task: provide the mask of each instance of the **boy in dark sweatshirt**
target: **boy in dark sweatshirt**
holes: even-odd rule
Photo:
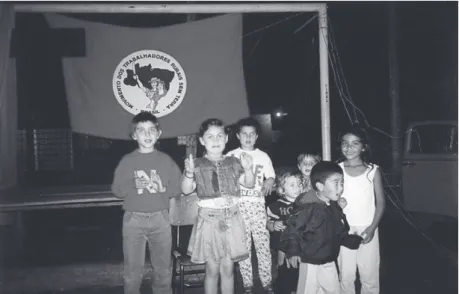
[[[343,191],[343,171],[337,164],[327,161],[323,161],[316,164],[311,171],[310,178],[313,189],[301,195],[295,200],[293,213],[288,220],[286,229],[282,232],[280,243],[280,250],[284,251],[288,257],[289,264],[294,267],[300,267],[299,277],[297,288],[297,293],[306,294],[316,294],[321,290],[326,293],[340,293],[340,286],[335,262],[339,254],[340,247],[343,243],[344,238],[348,235],[349,226],[340,206],[345,206],[345,200],[340,198]]]

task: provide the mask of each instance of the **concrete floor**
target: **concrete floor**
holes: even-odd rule
[[[25,249],[19,256],[15,250],[15,245],[10,231],[3,229],[1,237],[3,270],[0,274],[0,293],[11,294],[51,294],[55,293],[76,294],[123,294],[121,270],[122,270],[122,258],[120,229],[121,219],[119,208],[105,208],[103,209],[73,210],[29,213],[25,221],[27,229]],[[381,293],[394,294],[450,294],[458,292],[457,251],[457,225],[443,224],[431,228],[429,235],[437,242],[450,248],[445,251],[440,251],[427,241],[397,213],[389,208],[380,225],[381,259]],[[141,294],[150,294],[148,272]],[[186,290],[187,294],[203,293],[203,288]],[[56,219],[65,220],[56,223]],[[258,286],[257,293],[262,293]]]

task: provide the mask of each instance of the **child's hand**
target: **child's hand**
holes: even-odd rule
[[[298,268],[298,266],[301,261],[300,257],[298,256],[293,256],[288,259],[287,267],[289,268],[291,266],[294,268]]]
[[[159,176],[160,175],[155,174],[154,175],[151,180],[153,188],[158,192],[160,192],[162,193],[166,191],[165,186],[164,188],[161,180]]]
[[[274,180],[273,178],[269,178],[264,181],[261,191],[261,195],[264,197],[266,197],[271,191],[274,185]]]
[[[285,253],[282,251],[278,250],[278,266],[282,266],[284,264],[285,258]]]
[[[185,159],[185,172],[188,174],[193,174],[195,169],[193,156],[191,153],[188,158]]]
[[[373,238],[375,233],[375,229],[371,228],[373,227],[369,227],[365,229],[360,235],[363,239],[362,243],[365,244],[369,243]]]
[[[277,231],[282,231],[284,230],[286,226],[284,225],[282,221],[275,221],[273,225],[274,230]]]
[[[150,183],[148,179],[144,178],[135,177],[135,183],[136,189],[143,189],[147,187]]]
[[[253,166],[253,157],[248,154],[243,152],[242,154],[241,152],[240,158],[241,164],[244,170],[251,170]]]
[[[338,205],[343,209],[347,206],[347,200],[345,198],[341,197],[338,201]]]

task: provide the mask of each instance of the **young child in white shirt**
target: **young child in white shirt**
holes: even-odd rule
[[[260,128],[258,121],[252,118],[241,119],[237,124],[237,137],[240,142],[240,147],[227,153],[228,156],[234,156],[239,158],[241,154],[245,153],[251,156],[253,161],[253,169],[255,176],[255,188],[248,188],[241,186],[241,198],[239,202],[239,208],[245,224],[246,232],[247,250],[251,253],[252,241],[252,237],[254,244],[258,263],[259,277],[266,293],[272,293],[272,274],[271,276],[272,262],[270,248],[270,236],[266,227],[267,219],[265,204],[265,197],[270,193],[275,181],[275,172],[270,157],[266,153],[255,147]],[[253,278],[251,257],[239,262],[245,293],[252,293],[253,283]]]

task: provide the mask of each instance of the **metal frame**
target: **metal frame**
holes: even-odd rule
[[[321,109],[322,156],[324,160],[331,160],[331,150],[329,80],[328,55],[328,33],[327,6],[323,3],[265,3],[259,4],[255,3],[245,4],[240,3],[230,4],[177,4],[173,3],[161,4],[121,4],[117,3],[99,4],[84,3],[78,4],[46,3],[47,4],[18,3],[13,5],[16,12],[37,13],[131,13],[173,14],[184,13],[199,14],[234,13],[259,13],[288,12],[317,12],[319,24],[319,46]]]

